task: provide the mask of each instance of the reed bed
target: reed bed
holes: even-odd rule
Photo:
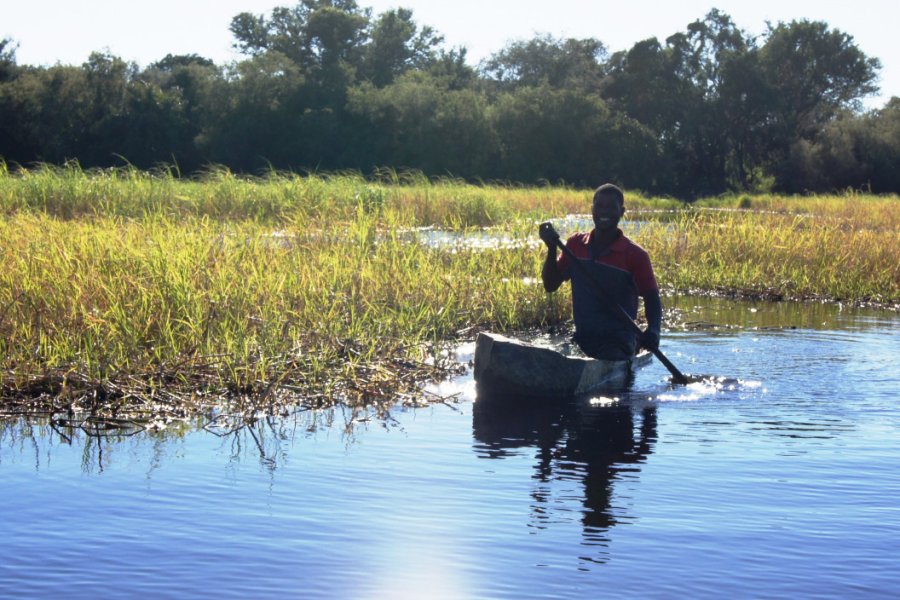
[[[700,209],[740,211],[746,215],[755,213],[805,216],[813,218],[818,222],[837,221],[843,228],[856,230],[863,229],[891,232],[900,231],[900,197],[895,195],[881,196],[867,195],[849,191],[845,194],[826,196],[819,195],[799,196],[759,195],[752,196],[748,195],[705,199],[693,203],[692,207]]]
[[[159,215],[138,220],[98,217],[87,220],[63,220],[37,213],[19,212],[0,220],[3,248],[0,280],[0,353],[3,357],[2,395],[19,400],[21,410],[76,411],[172,406],[204,409],[223,398],[245,398],[243,410],[299,404],[318,407],[339,402],[352,405],[423,401],[422,380],[452,374],[457,365],[445,360],[446,343],[478,328],[517,329],[556,318],[538,284],[519,275],[534,272],[537,262],[531,253],[508,249],[486,252],[461,247],[454,252],[433,249],[399,235],[407,227],[387,210],[376,216],[360,209],[353,221],[325,221],[275,230],[253,221],[218,221],[194,217],[177,220]]]
[[[538,280],[544,251],[535,234],[538,221],[589,210],[590,191],[548,186],[477,185],[386,171],[368,180],[355,173],[302,175],[277,173],[247,179],[218,168],[197,179],[181,179],[170,168],[151,173],[128,169],[84,172],[75,165],[11,171],[0,162],[0,394],[5,414],[42,412],[70,422],[84,414],[110,428],[146,414],[173,420],[228,405],[243,416],[325,405],[378,406],[439,400],[424,393],[422,382],[451,375],[459,366],[445,358],[448,344],[487,328],[504,331],[566,324],[569,314],[569,288],[548,297]],[[709,199],[691,205],[629,193],[628,208],[640,221],[640,228],[626,222],[627,232],[651,252],[660,282],[668,290],[713,291],[778,298],[813,298],[900,305],[900,199],[857,195],[803,198],[745,197]],[[459,244],[432,248],[414,233],[426,225],[459,232]],[[486,251],[466,243],[466,237],[485,228],[506,242]]]
[[[410,225],[435,225],[457,229],[501,224],[516,219],[587,212],[590,206],[585,191],[562,186],[528,187],[508,184],[471,185],[453,178],[429,179],[417,173],[399,173],[386,169],[368,180],[358,173],[309,174],[271,172],[259,177],[239,177],[224,168],[210,168],[206,173],[191,179],[179,178],[173,168],[149,172],[128,168],[84,171],[75,162],[62,167],[47,165],[12,172],[0,161],[0,215],[22,211],[37,212],[61,219],[80,219],[98,217],[119,217],[135,219],[162,214],[172,218],[199,217],[221,220],[249,220],[271,224],[295,223],[317,218],[337,220],[353,219],[358,207],[376,213],[385,207],[404,214]],[[682,204],[672,199],[651,199],[638,195],[629,195],[631,208],[678,209]]]
[[[683,214],[676,220],[643,227],[636,237],[654,258],[658,279],[673,290],[716,291],[742,296],[755,296],[772,299],[810,299],[874,304],[897,309],[900,298],[900,223],[892,227],[890,223],[898,218],[886,210],[884,221],[871,221],[869,217],[876,212],[861,211],[866,216],[858,218],[834,218],[786,213],[712,213],[695,211]],[[900,209],[900,201],[893,199],[894,214]],[[885,202],[880,208],[891,206]]]

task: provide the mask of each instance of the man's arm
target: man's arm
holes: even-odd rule
[[[660,337],[662,314],[662,306],[660,296],[658,290],[654,289],[645,293],[643,296],[645,314],[648,325],[646,329],[640,337],[639,342],[640,346],[652,350],[658,348]]]
[[[563,274],[558,271],[557,264],[557,251],[555,246],[548,246],[547,253],[542,269],[541,275],[544,287],[547,292],[553,292],[557,290],[564,280]]]
[[[547,247],[547,254],[543,265],[541,274],[544,287],[547,292],[553,292],[557,290],[564,280],[564,276],[559,270],[557,266],[557,243],[559,240],[559,236],[550,222],[545,222],[540,225],[539,230],[540,237]]]

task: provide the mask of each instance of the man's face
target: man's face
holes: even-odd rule
[[[620,206],[618,200],[614,195],[604,194],[600,194],[594,200],[592,206],[592,216],[596,230],[608,230],[617,228],[619,221],[624,214],[624,207]]]

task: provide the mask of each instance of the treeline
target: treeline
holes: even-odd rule
[[[686,198],[735,190],[800,192],[863,189],[877,193],[900,192],[900,98],[894,97],[882,110],[862,112],[860,100],[877,91],[878,60],[864,55],[850,36],[821,22],[801,21],[774,24],[758,39],[738,28],[729,16],[716,9],[661,42],[654,38],[638,42],[629,50],[611,54],[600,40],[543,37],[512,43],[475,67],[467,62],[465,48],[447,48],[436,30],[416,23],[410,10],[396,9],[375,15],[352,0],[301,0],[296,6],[275,8],[269,16],[240,13],[230,23],[236,46],[247,58],[224,66],[197,55],[169,55],[143,69],[107,53],[95,53],[81,66],[36,67],[16,64],[14,40],[0,40],[0,155],[8,164],[59,163],[76,159],[84,168],[122,165],[124,160],[142,169],[172,163],[185,175],[218,163],[240,172],[354,169],[367,173],[383,165],[475,180],[546,181],[585,185],[612,180],[634,189]]]

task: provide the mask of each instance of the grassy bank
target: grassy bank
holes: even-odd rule
[[[584,212],[586,204],[584,191],[563,187],[525,187],[509,185],[473,186],[454,179],[430,180],[420,175],[386,170],[373,179],[366,179],[357,173],[300,175],[274,172],[259,178],[238,177],[225,169],[211,169],[204,177],[190,180],[177,178],[171,169],[152,173],[131,169],[83,171],[76,164],[65,167],[46,167],[12,173],[0,162],[0,213],[36,212],[62,219],[80,219],[98,217],[119,217],[135,219],[162,214],[173,218],[202,217],[219,220],[248,220],[275,225],[300,222],[316,218],[353,219],[358,207],[375,213],[384,208],[403,214],[408,224],[456,227],[497,225],[518,218]],[[632,197],[633,206],[657,209],[674,209],[681,205],[678,201]]]
[[[0,168],[0,383],[8,407],[34,408],[36,402],[50,412],[75,405],[98,409],[195,410],[230,398],[252,409],[295,403],[310,405],[392,403],[401,398],[422,399],[418,385],[424,377],[443,375],[442,344],[482,328],[510,330],[562,322],[568,318],[568,288],[548,298],[537,280],[543,253],[535,236],[536,222],[588,210],[589,192],[558,187],[470,186],[454,180],[436,181],[388,172],[372,181],[353,174],[303,177],[286,173],[245,180],[225,171],[211,171],[204,180],[184,181],[167,172],[109,171],[87,173],[72,167],[12,173]],[[900,200],[856,195],[814,198],[744,197],[710,199],[687,208],[674,201],[629,195],[629,208],[643,223],[628,232],[652,253],[661,286],[671,290],[715,290],[776,297],[809,297],[900,304]],[[510,243],[488,251],[464,245],[435,249],[406,232],[425,225],[464,231],[490,225]]]
[[[338,401],[353,404],[392,403],[402,398],[421,399],[417,384],[425,377],[446,375],[441,354],[447,341],[459,337],[472,326],[513,329],[563,317],[536,286],[519,275],[535,271],[535,256],[519,250],[446,252],[397,235],[409,227],[408,219],[388,208],[375,215],[359,209],[352,219],[311,221],[277,229],[251,220],[223,221],[194,217],[147,216],[139,220],[103,217],[63,220],[40,213],[19,212],[0,219],[3,250],[0,268],[0,355],[4,356],[3,395],[29,401],[75,401],[92,408],[145,401],[205,404],[206,398],[243,397],[254,406],[273,403],[323,405]],[[524,239],[531,231],[509,232]]]
[[[656,260],[657,276],[664,286],[677,290],[711,290],[776,299],[813,299],[895,306],[900,302],[900,265],[897,260],[900,250],[900,228],[896,215],[900,210],[900,202],[893,200],[893,211],[889,210],[890,204],[882,202],[871,211],[861,211],[858,218],[836,218],[807,214],[690,212],[669,223],[643,228],[637,237]],[[885,210],[882,221],[874,220],[881,209]]]

